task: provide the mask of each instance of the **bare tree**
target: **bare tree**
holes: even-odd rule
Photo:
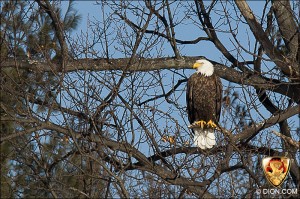
[[[1,99],[1,196],[12,197],[79,197],[83,198],[112,197],[168,197],[172,198],[199,197],[209,198],[218,197],[265,197],[256,193],[257,189],[270,187],[264,176],[260,165],[262,157],[278,155],[291,158],[291,170],[282,188],[297,188],[299,184],[299,120],[300,84],[299,62],[300,56],[299,3],[294,1],[265,1],[259,9],[254,9],[245,0],[227,1],[121,1],[95,1],[99,9],[98,16],[87,21],[87,31],[71,37],[70,32],[77,27],[80,17],[70,4],[66,14],[61,13],[60,3],[36,0],[27,2],[11,1],[3,2],[1,13]],[[185,99],[186,80],[192,73],[191,66],[199,58],[209,59],[215,66],[215,71],[223,80],[223,103],[220,124],[221,128],[217,133],[217,145],[210,150],[202,150],[192,145],[192,133],[188,127]],[[208,53],[207,46],[215,50]]]

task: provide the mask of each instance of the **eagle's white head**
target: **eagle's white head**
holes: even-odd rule
[[[211,76],[213,74],[214,70],[213,64],[207,60],[201,59],[202,60],[197,60],[195,64],[193,66],[194,69],[197,69],[197,71],[195,72],[203,74],[205,76]]]

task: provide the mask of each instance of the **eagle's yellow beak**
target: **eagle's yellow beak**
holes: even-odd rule
[[[193,69],[197,69],[198,67],[202,66],[202,63],[200,63],[196,62],[193,66]]]

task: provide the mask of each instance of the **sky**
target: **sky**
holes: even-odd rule
[[[101,19],[100,6],[95,5],[95,1],[75,1],[75,7],[82,16],[82,19],[80,25],[77,30],[73,32],[73,36],[75,36],[83,31],[83,32],[87,31],[88,26],[87,25],[88,19]],[[181,54],[188,56],[205,56],[210,59],[221,62],[225,59],[221,55],[210,42],[201,42],[200,44],[194,45],[187,45],[182,49]],[[176,33],[179,39],[184,38],[192,39],[203,35],[199,35],[199,31],[196,29],[191,29],[186,26],[179,26],[180,28],[176,29]],[[250,1],[248,2],[254,13],[258,14],[261,13],[263,6],[263,1]],[[220,35],[220,40],[229,46],[233,47],[230,38],[225,35]],[[295,125],[299,124],[299,116],[294,116],[288,120],[294,122]],[[241,43],[247,44],[248,39],[241,37],[239,38]],[[231,84],[231,86],[236,86],[236,91],[241,91],[241,87],[234,84]],[[224,90],[228,86],[228,82],[223,80]],[[67,1],[62,1],[63,7],[67,8],[66,7],[68,3]],[[193,73],[193,69],[186,72],[187,76]],[[149,154],[148,148],[143,148],[142,151]],[[251,37],[251,33],[247,32],[245,28],[245,35]],[[184,100],[179,103],[183,105],[185,104],[184,96],[180,98]],[[262,115],[270,115],[265,109]],[[172,79],[167,77],[163,80],[167,82]],[[166,50],[168,50],[167,54],[172,54],[171,48]],[[71,73],[70,78],[70,83],[73,79]],[[168,110],[168,107],[163,107],[162,109]],[[58,116],[56,119],[58,120],[63,119]],[[248,26],[245,24],[239,24],[242,26]],[[118,54],[117,57],[122,57],[122,55]],[[279,128],[274,127],[275,130]],[[249,97],[245,98],[249,100]]]
[[[97,19],[98,20],[102,19],[102,14],[100,10],[100,5],[96,5],[94,1],[75,1],[75,7],[81,15],[82,19],[77,31],[73,32],[73,35],[80,34],[80,30],[84,32],[88,31],[88,21]],[[185,45],[181,51],[182,55],[189,56],[205,56],[208,58],[222,63],[225,60],[220,52],[215,49],[214,45],[209,42],[201,42],[196,45]],[[198,29],[192,29],[187,25],[181,25],[176,27],[176,34],[178,39],[193,39],[199,36],[206,36],[204,35],[199,35]],[[239,41],[246,46],[249,44],[253,49],[254,43],[248,42],[253,40],[253,34],[247,30],[247,23],[240,23],[239,26],[240,31],[245,31],[243,32],[239,32],[238,37]],[[248,1],[248,3],[255,15],[259,15],[262,13],[265,1]],[[225,34],[219,34],[220,39],[225,46],[235,50],[235,46],[233,46],[233,38]],[[299,123],[299,116],[295,116],[288,120],[294,121],[297,125],[297,121]],[[266,116],[270,116],[269,112],[263,109],[262,113]],[[171,49],[166,49],[166,54],[173,54]],[[246,59],[251,59],[252,57],[244,53],[245,57],[242,58]],[[222,80],[224,87],[228,86],[228,82]],[[191,74],[195,71],[191,70],[187,71],[187,75]],[[218,4],[216,8],[222,9],[221,4]],[[241,92],[240,86],[237,86],[236,90]],[[117,54],[116,57],[123,57],[122,54]],[[68,2],[61,2],[66,6]],[[235,11],[233,10],[229,10],[229,14]],[[227,23],[223,26],[226,27]],[[207,3],[211,3],[208,0]],[[213,21],[217,21],[215,18]],[[164,80],[168,82],[168,79]],[[235,86],[232,83],[231,86]],[[183,100],[181,103],[185,103]],[[255,112],[252,113],[255,115]]]
[[[96,1],[75,1],[74,5],[77,10],[81,14],[82,18],[80,25],[77,30],[87,31],[88,19],[92,20],[97,19],[101,19],[102,15],[100,11],[100,5],[96,5]],[[211,42],[205,42],[205,40],[203,45],[202,41],[200,45],[185,45],[182,51],[182,54],[190,56],[206,55],[210,59],[216,59],[217,56],[221,56],[221,54],[216,54],[216,50]],[[190,29],[188,25],[180,25],[176,27],[176,34],[179,40],[181,38],[188,39],[194,39],[200,36],[206,36],[204,35],[199,35],[198,29]],[[251,8],[255,14],[259,15],[262,11],[264,5],[264,1],[249,1],[248,3]],[[225,40],[225,44],[232,45],[232,44],[228,39],[228,37],[220,35],[220,39],[224,42]],[[67,6],[68,2],[63,0],[63,5]],[[240,42],[248,41],[244,38],[241,38]],[[247,26],[241,23],[240,26]],[[223,7],[216,5],[221,9]],[[212,1],[204,1],[209,3]]]

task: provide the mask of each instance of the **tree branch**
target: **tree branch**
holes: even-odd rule
[[[196,60],[206,58],[202,56],[197,56],[193,57],[183,56],[182,59],[177,59],[172,57],[166,58],[132,58],[122,58],[110,59],[109,62],[105,58],[101,59],[81,59],[68,62],[65,71],[68,72],[73,72],[83,70],[95,71],[112,70],[125,70],[129,72],[142,71],[147,71],[167,69],[191,69]],[[240,72],[232,68],[211,60],[210,60],[215,66],[215,71],[217,75],[224,79],[234,83],[253,86],[257,89],[266,89],[289,97],[299,104],[300,99],[300,83],[289,83],[263,77],[261,75],[253,73]],[[54,69],[49,68],[49,64],[45,62],[40,62],[33,64],[27,63],[29,61],[21,60],[16,63],[14,59],[8,59],[1,64],[3,68],[16,67],[27,70],[34,71],[38,71],[39,73],[50,72]],[[129,61],[132,61],[132,64],[128,65]]]
[[[55,35],[57,36],[61,49],[61,55],[62,57],[59,69],[60,73],[62,71],[64,72],[65,70],[66,62],[68,59],[68,48],[67,44],[65,40],[64,33],[64,29],[63,24],[60,19],[59,17],[60,17],[58,13],[56,13],[52,6],[50,4],[48,0],[43,3],[39,0],[36,0],[36,1],[41,8],[44,9],[47,14],[48,14],[52,21],[53,26],[55,30]]]
[[[192,40],[182,40],[174,38],[177,43],[182,44],[196,44],[203,40],[207,41],[211,40],[207,37],[197,37],[196,39]],[[128,25],[134,29],[134,30],[139,31],[141,30],[141,27],[140,27],[128,19],[124,16],[119,14],[120,13],[116,13],[121,19],[125,21]],[[145,33],[150,34],[156,35],[160,37],[167,39],[170,43],[172,40],[173,39],[163,33],[160,32],[156,30],[146,30]]]
[[[279,1],[273,0],[272,3],[273,9],[277,22],[278,23],[280,32],[285,43],[285,44],[289,51],[289,57],[292,61],[296,62],[297,55],[299,42],[298,40],[299,38],[299,23],[298,26],[294,20],[294,18],[290,4],[290,1]],[[294,69],[299,71],[299,67],[298,67]]]
[[[288,143],[293,146],[297,148],[300,148],[300,142],[298,142],[289,137],[282,134],[274,130],[271,131],[271,132],[279,137],[280,137],[287,143]]]
[[[268,56],[275,62],[278,67],[280,67],[283,73],[290,77],[294,76],[298,78],[299,78],[299,71],[296,70],[297,67],[294,65],[297,63],[292,63],[289,59],[281,54],[274,46],[268,38],[262,27],[258,22],[255,16],[245,0],[235,0],[235,2],[239,9],[242,15],[243,15],[249,26],[256,39],[261,43]]]
[[[246,143],[248,142],[262,130],[269,127],[274,125],[287,119],[297,114],[299,114],[300,110],[300,105],[295,106],[291,107],[290,107],[285,110],[280,112],[277,114],[272,116],[268,119],[260,123],[257,123],[252,125],[244,130],[244,131],[233,138],[234,143],[238,143],[236,142],[240,140],[244,143]]]

